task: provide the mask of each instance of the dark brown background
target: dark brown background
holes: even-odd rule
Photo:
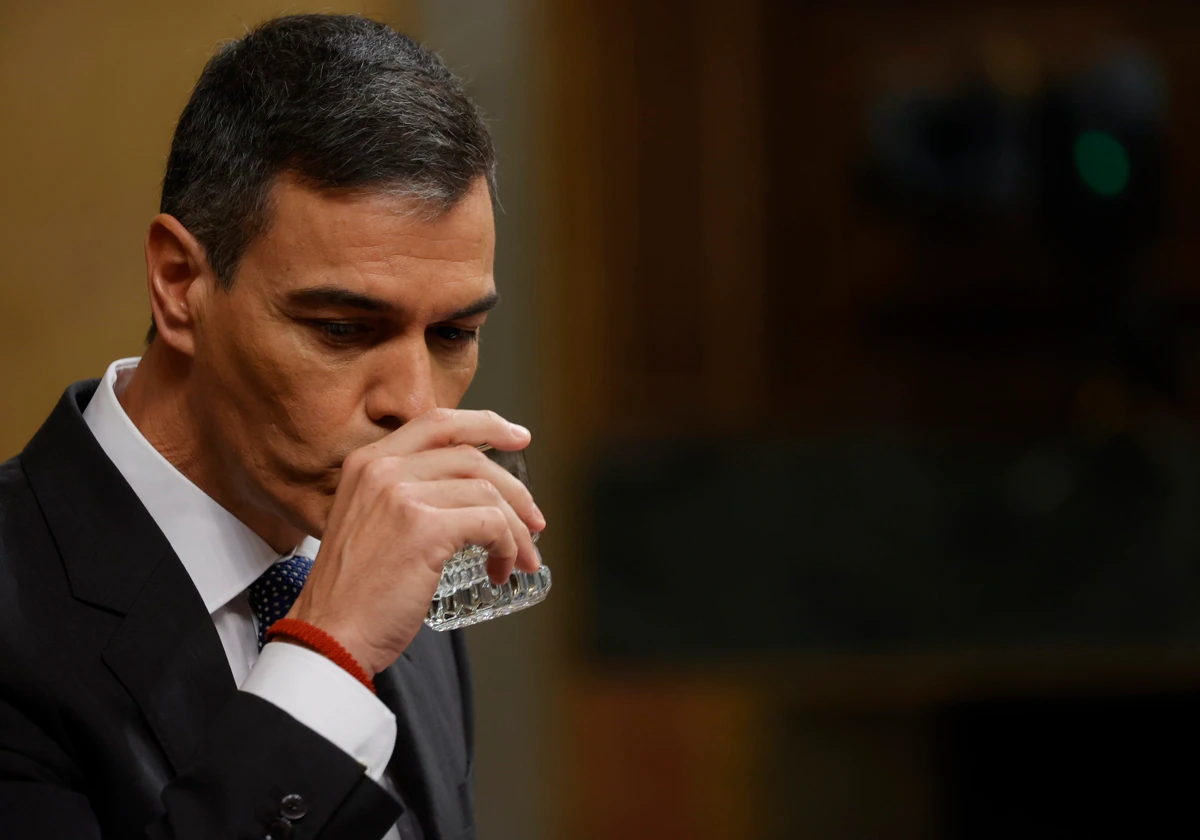
[[[1196,327],[1200,167],[1200,12],[1192,2],[719,2],[715,0],[449,0],[362,6],[426,39],[463,73],[493,120],[501,156],[499,284],[506,298],[488,338],[484,370],[471,398],[535,428],[534,485],[552,524],[542,547],[556,577],[554,597],[535,611],[471,631],[479,675],[481,836],[485,838],[929,838],[1094,833],[1096,825],[1148,832],[1187,800],[1164,765],[1194,755],[1185,730],[1196,718],[1200,663],[1188,585],[1195,576],[1193,437],[1199,410]],[[0,145],[7,185],[0,203],[0,390],[0,449],[16,453],[69,381],[99,374],[112,358],[137,352],[145,321],[139,240],[152,211],[172,123],[213,43],[280,9],[257,2],[89,5],[0,3],[0,97],[8,117]],[[1166,170],[1162,233],[1120,268],[1166,325],[1139,332],[1173,373],[1168,389],[1115,349],[1094,315],[1113,262],[1061,246],[1031,206],[949,212],[881,201],[871,183],[870,111],[885,93],[921,86],[948,97],[970,78],[1016,86],[1027,101],[1129,43],[1159,62],[1170,94],[1160,159]],[[788,593],[790,567],[806,574],[843,550],[836,528],[789,534],[790,516],[753,524],[754,530],[789,535],[759,599],[732,600],[761,558],[724,550],[744,519],[694,515],[718,490],[671,512],[665,487],[707,487],[665,467],[727,450],[795,467],[795,487],[830,486],[824,501],[851,545],[863,530],[886,543],[911,501],[876,471],[878,454],[912,453],[930,476],[947,463],[967,486],[1021,473],[1024,455],[1076,458],[1079,493],[1075,530],[1033,529],[1030,544],[1054,546],[1031,567],[985,492],[968,512],[948,504],[935,520],[955,538],[939,557],[1009,586],[991,606],[992,633],[908,635],[911,628],[967,589],[937,589],[919,551],[861,567],[863,587],[884,599],[840,604],[859,623],[890,615],[892,644],[849,644],[833,629],[805,637],[809,611],[756,638],[761,616],[791,616],[806,593]],[[694,602],[619,620],[638,581],[627,520],[653,535],[680,516],[710,549],[649,557],[646,579],[668,588],[681,577],[712,581]],[[1105,550],[1115,599],[1126,588],[1170,620],[1145,628],[1099,607],[1076,625],[1069,582],[1088,579],[1088,558]],[[643,478],[637,510],[602,505],[636,483]],[[915,540],[942,538],[918,517],[909,521]],[[614,646],[614,622],[634,639]],[[817,515],[797,502],[795,524]],[[848,479],[864,463],[866,490]]]

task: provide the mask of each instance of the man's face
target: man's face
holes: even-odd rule
[[[230,291],[198,292],[190,410],[200,422],[204,458],[216,458],[235,498],[319,537],[323,532],[345,456],[435,407],[457,407],[477,369],[479,331],[496,299],[493,277],[494,225],[489,193],[482,178],[456,206],[431,222],[400,199],[366,192],[355,195],[329,194],[284,178],[274,186],[270,227],[246,251]]]

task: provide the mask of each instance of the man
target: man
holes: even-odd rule
[[[147,282],[154,323],[144,357],[113,363],[102,380],[74,384],[21,455],[0,467],[0,835],[6,838],[474,838],[470,688],[462,639],[422,626],[445,559],[465,544],[485,545],[493,581],[539,564],[531,538],[546,522],[521,484],[478,452],[480,444],[516,451],[529,443],[529,432],[490,413],[454,410],[476,371],[479,331],[494,303],[492,189],[494,157],[486,127],[459,84],[433,54],[384,26],[358,17],[313,15],[273,20],[219,51],[206,67],[176,128],[157,216],[145,239]]]

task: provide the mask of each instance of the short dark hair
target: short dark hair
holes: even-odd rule
[[[456,204],[481,176],[495,197],[495,153],[486,123],[456,77],[433,52],[386,25],[355,15],[305,14],[275,18],[219,49],[206,65],[176,126],[163,183],[160,210],[177,218],[199,241],[221,285],[230,287],[245,250],[270,222],[269,192],[277,177],[287,172],[321,189],[372,188],[413,198],[436,215]],[[153,323],[147,341],[156,334]]]

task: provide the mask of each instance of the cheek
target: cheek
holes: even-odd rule
[[[435,388],[437,405],[442,408],[456,408],[466,393],[474,378],[477,368],[477,348],[471,351],[466,360],[455,364],[447,364],[436,369],[435,375],[436,379]]]
[[[361,381],[356,370],[332,370],[301,357],[292,358],[267,367],[260,392],[265,411],[269,413],[271,432],[286,444],[297,449],[297,458],[314,457],[325,461],[330,454],[324,450],[345,438],[352,430],[361,412]]]
[[[298,447],[312,447],[320,451],[311,454],[326,461],[330,453],[324,449],[338,446],[352,436],[362,413],[360,388],[353,375],[344,372],[331,376],[326,372],[317,372],[310,369],[300,374],[287,394],[275,396],[280,415],[277,419],[280,428],[287,430],[292,443]]]
[[[237,341],[209,360],[214,383],[209,392],[218,395],[215,402],[224,406],[217,420],[221,425],[218,434],[240,438],[240,447],[257,466],[257,471],[276,472],[326,463],[331,457],[330,451],[354,410],[354,384],[345,371],[330,371],[315,363],[287,331],[262,326],[250,333],[254,341]]]

